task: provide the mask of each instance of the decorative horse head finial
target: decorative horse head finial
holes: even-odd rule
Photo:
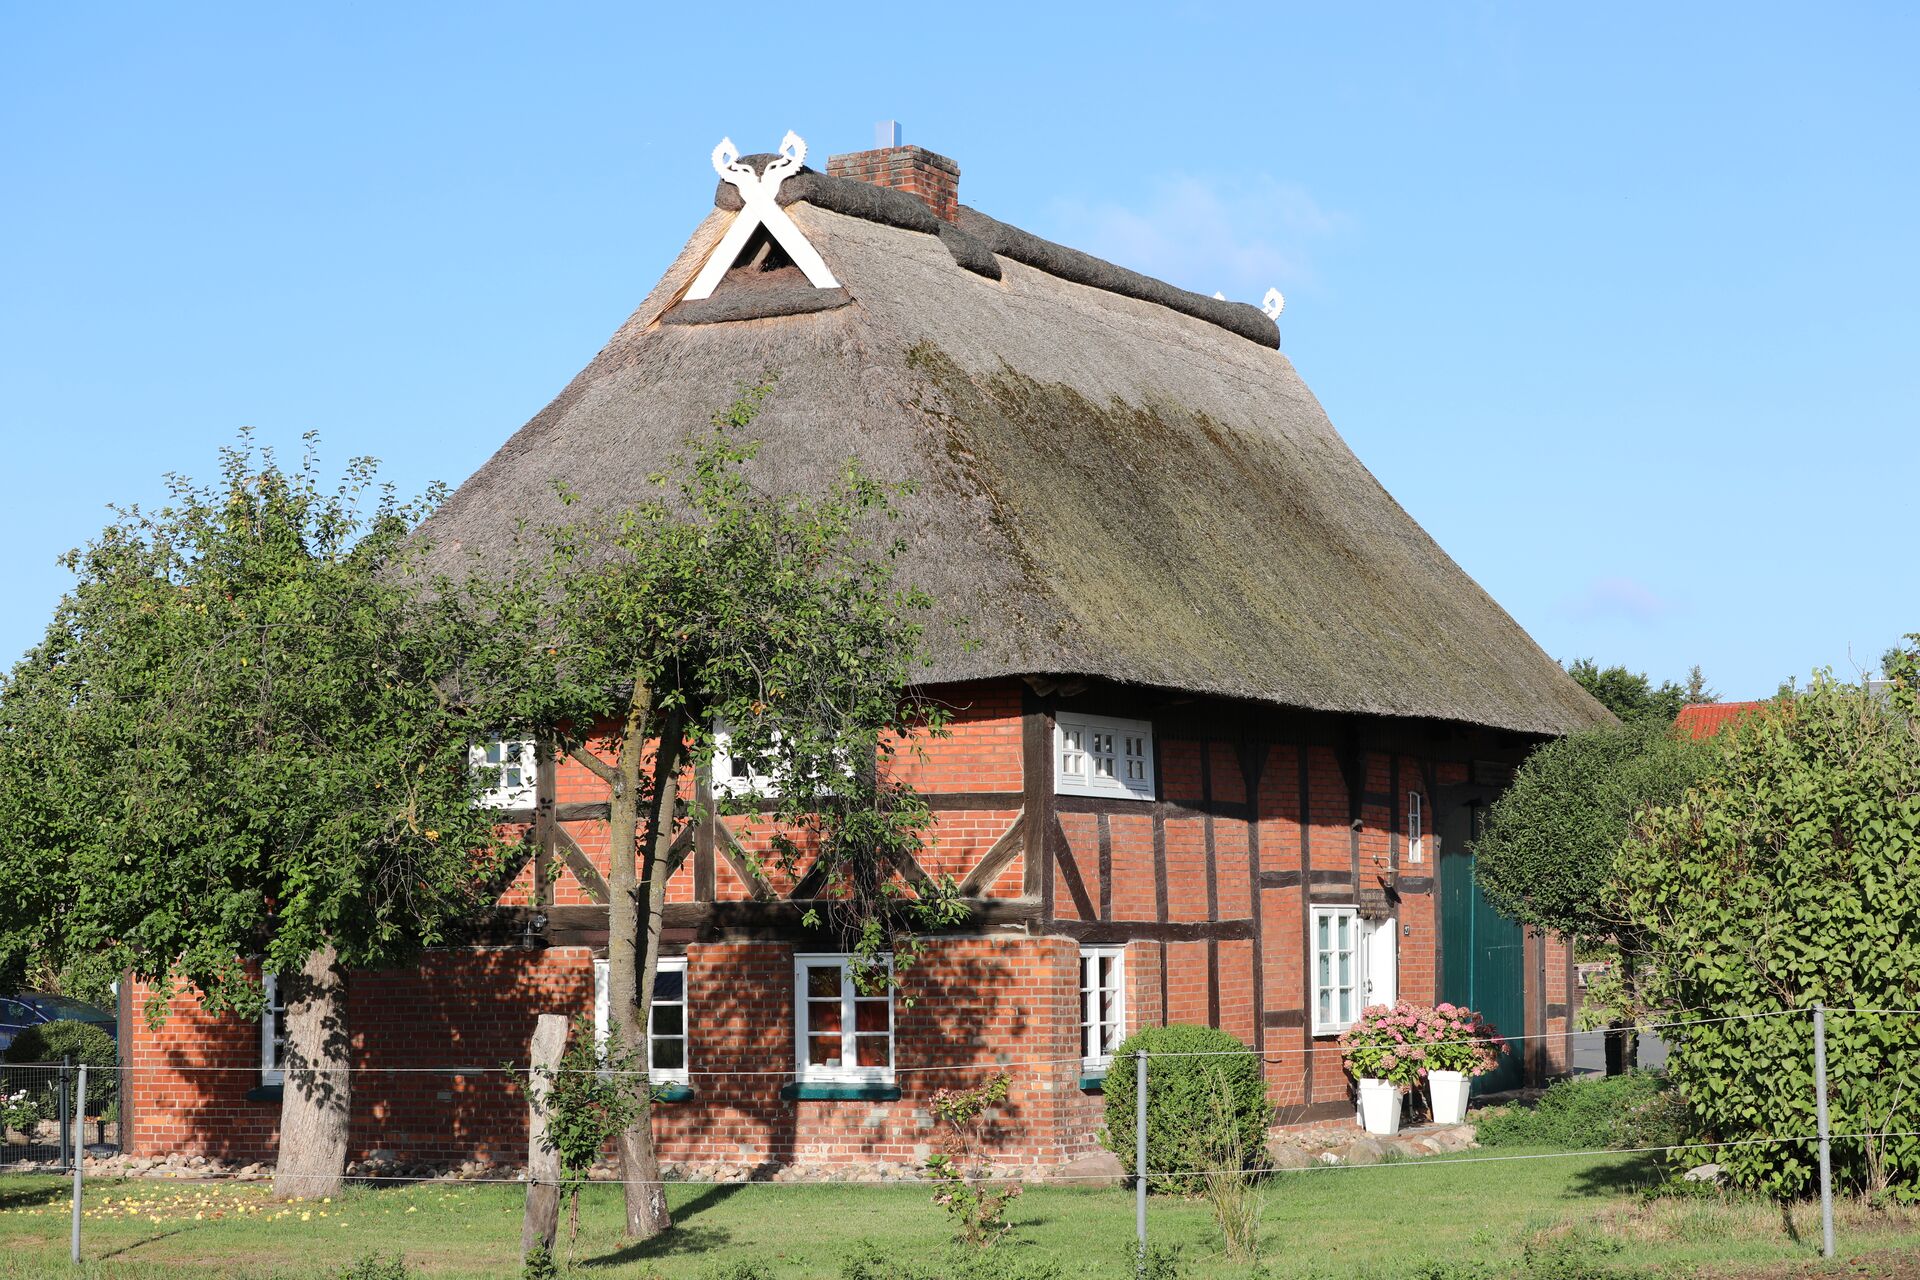
[[[688,289],[687,300],[708,298],[755,230],[764,225],[816,288],[836,288],[839,284],[795,223],[780,206],[776,198],[783,181],[802,167],[807,153],[806,142],[790,129],[783,139],[777,156],[760,173],[741,161],[739,151],[729,137],[723,137],[710,156],[717,175],[739,190],[744,207]]]
[[[784,178],[804,165],[807,150],[806,141],[790,129],[783,139],[777,157],[766,165],[764,172],[758,173],[749,165],[741,163],[738,150],[729,137],[723,137],[712,153],[712,164],[719,176],[744,191],[748,183],[776,190]]]

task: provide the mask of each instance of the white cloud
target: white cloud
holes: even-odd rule
[[[1187,175],[1170,175],[1157,182],[1144,208],[1060,197],[1048,207],[1059,240],[1121,265],[1200,293],[1224,292],[1230,299],[1257,302],[1268,287],[1286,289],[1314,282],[1308,251],[1313,241],[1338,234],[1347,225],[1344,216],[1323,209],[1304,188],[1270,179],[1211,181]]]

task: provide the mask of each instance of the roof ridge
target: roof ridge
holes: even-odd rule
[[[1262,346],[1280,348],[1278,324],[1258,306],[1216,298],[1182,288],[1022,230],[962,203],[957,222],[945,222],[918,198],[903,191],[824,173],[803,165],[783,182],[775,198],[780,206],[803,202],[856,218],[939,237],[960,267],[993,279],[1000,279],[999,256],[1071,282],[1149,302],[1212,324]],[[716,185],[715,207],[735,212],[745,207],[738,190],[724,179]],[[758,170],[777,157],[770,152],[740,158]]]

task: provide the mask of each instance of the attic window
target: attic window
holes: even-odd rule
[[[1151,800],[1155,798],[1154,769],[1151,722],[1064,713],[1056,717],[1055,740],[1056,792],[1063,794]]]

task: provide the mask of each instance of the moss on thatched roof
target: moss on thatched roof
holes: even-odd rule
[[[883,200],[885,217],[835,211],[799,197],[786,206],[852,299],[826,310],[759,312],[723,284],[703,313],[663,321],[733,216],[724,207],[709,215],[645,302],[582,373],[459,489],[426,529],[443,554],[496,551],[518,518],[557,515],[552,481],[563,480],[588,503],[621,506],[648,492],[646,478],[746,382],[776,370],[780,385],[753,429],[764,442],[755,482],[803,491],[824,487],[853,454],[880,478],[917,482],[903,504],[909,546],[902,570],[966,629],[933,628],[937,681],[1012,675],[1082,676],[1329,711],[1424,717],[1551,735],[1593,723],[1606,715],[1401,509],[1345,445],[1286,357],[1251,331],[1242,304],[1185,307],[1172,289],[967,213],[956,244]],[[956,258],[991,251],[997,274]]]

